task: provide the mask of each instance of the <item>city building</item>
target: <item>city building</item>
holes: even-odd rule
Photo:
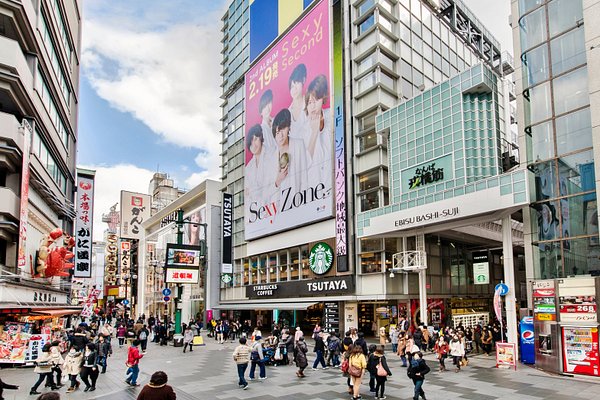
[[[187,192],[183,189],[175,187],[173,179],[169,178],[168,174],[156,172],[150,182],[148,193],[152,195],[152,214],[156,213]]]
[[[600,1],[575,0],[533,1],[513,0],[511,4],[515,54],[519,56],[515,74],[517,97],[521,162],[530,172],[531,205],[523,211],[525,251],[527,278],[534,283],[529,286],[528,307],[534,314],[535,363],[546,370],[574,374],[600,375],[598,362],[584,362],[587,356],[596,357],[598,345],[598,324],[597,305],[600,269],[600,249],[597,200],[599,194],[600,136],[599,120],[600,108],[598,89],[600,82],[596,67],[600,60],[598,49]]]
[[[37,2],[25,1],[0,1],[0,209],[0,304],[14,305],[17,298],[30,309],[38,307],[57,308],[67,305],[67,288],[69,279],[56,277],[32,278],[41,274],[36,264],[38,250],[44,237],[58,227],[68,234],[73,234],[75,213],[74,200],[76,167],[79,72],[81,53],[81,5],[79,1],[46,0]]]
[[[491,319],[494,286],[502,280],[512,283],[512,313],[516,313],[515,299],[526,305],[526,285],[514,285],[514,276],[525,277],[521,208],[528,203],[527,169],[519,168],[513,85],[508,75],[513,72],[512,57],[502,52],[499,43],[462,1],[368,0],[346,3],[338,1],[291,1],[287,7],[272,7],[272,2],[233,0],[223,18],[223,192],[233,195],[233,282],[221,286],[220,315],[265,324],[277,322],[308,327],[321,320],[327,329],[340,330],[353,326],[369,334],[407,314],[412,323],[447,324]],[[501,198],[497,205],[485,201],[491,195]],[[426,272],[407,274],[428,266]],[[303,139],[305,154],[300,150]]]
[[[179,307],[181,311],[181,321],[187,324],[190,320],[198,318],[205,320],[205,311],[216,309],[218,303],[219,273],[221,261],[221,183],[213,180],[206,180],[201,183],[158,211],[149,219],[143,223],[145,234],[139,245],[139,270],[137,315],[157,316],[162,320],[164,315],[171,317],[175,315],[178,286],[183,287]],[[188,261],[173,262],[167,255],[168,248],[174,248],[176,244],[183,245],[182,249],[189,257]],[[178,228],[178,212],[181,213],[183,224]],[[178,243],[178,232],[180,232],[181,243]]]

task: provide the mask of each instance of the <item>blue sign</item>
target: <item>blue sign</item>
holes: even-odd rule
[[[521,355],[521,361],[526,364],[535,364],[535,340],[533,317],[528,316],[522,319],[520,325],[520,333]]]
[[[123,301],[122,299],[122,304],[127,305],[129,304],[129,300],[125,299]]]
[[[166,296],[163,298],[164,302],[169,302],[171,298],[168,296]]]
[[[508,293],[509,289],[507,285],[503,283],[502,283],[495,285],[495,291],[499,290],[500,288],[500,294],[501,296],[505,296]]]
[[[170,296],[172,292],[169,288],[166,288],[162,290],[162,294],[165,296]]]

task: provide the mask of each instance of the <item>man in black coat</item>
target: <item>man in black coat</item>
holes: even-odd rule
[[[364,338],[364,333],[362,332],[358,332],[358,337],[354,344],[355,346],[359,346],[362,347],[363,351],[363,353],[367,358],[368,354],[368,349],[366,341]]]

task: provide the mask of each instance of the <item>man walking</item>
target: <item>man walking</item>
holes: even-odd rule
[[[143,354],[140,354],[138,347],[141,341],[138,340],[134,340],[128,351],[127,364],[128,368],[126,373],[127,377],[125,381],[128,385],[135,386],[139,386],[137,380],[139,373],[139,361],[143,356]]]
[[[239,380],[239,386],[245,390],[247,389],[248,383],[245,378],[245,372],[248,366],[250,359],[251,348],[247,345],[247,341],[246,337],[241,337],[239,340],[239,345],[235,349],[233,354],[233,358],[237,365],[237,368]]]

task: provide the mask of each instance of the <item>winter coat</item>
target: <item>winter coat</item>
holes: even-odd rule
[[[126,335],[126,328],[123,326],[121,326],[117,328],[117,338],[124,338]]]
[[[448,354],[449,350],[449,347],[447,343],[445,341],[441,346],[439,342],[440,341],[436,342],[434,349],[436,353],[440,357],[441,357]]]
[[[259,361],[263,360],[264,358],[263,349],[262,345],[260,341],[259,341],[252,343],[251,350],[253,352],[257,352],[259,357]]]
[[[358,338],[353,345],[362,347],[363,351],[363,353],[366,357],[368,354],[368,350],[366,342],[364,338]]]
[[[161,385],[155,385],[148,383],[142,390],[138,396],[136,400],[176,400],[176,395],[173,389],[170,385],[165,384]]]
[[[131,366],[139,364],[139,360],[143,357],[143,354],[140,354],[139,350],[137,346],[130,346],[128,350],[127,363],[127,364]]]
[[[305,368],[308,364],[306,354],[308,350],[306,343],[303,341],[299,341],[296,346],[296,354],[295,358],[297,367],[300,368]]]
[[[74,334],[71,338],[71,345],[75,347],[79,351],[83,350],[86,344],[89,343],[89,339],[87,337],[85,333],[79,333],[79,332]]]
[[[50,349],[50,355],[51,363],[55,366],[61,366],[64,362],[63,358],[58,347],[53,345]]]
[[[97,352],[95,351],[91,351],[87,356],[84,352],[83,357],[83,362],[82,366],[85,367],[97,368]]]
[[[73,354],[69,352],[66,357],[62,369],[65,374],[72,375],[79,375],[83,361],[83,354],[80,352],[76,352]]]
[[[320,351],[324,353],[325,351],[325,345],[323,339],[318,334],[315,340],[315,344],[313,352],[316,352],[320,350]]]
[[[430,371],[430,367],[426,363],[424,359],[413,359],[408,367],[407,372],[408,377],[414,380],[424,380],[426,374]]]
[[[98,354],[98,355],[107,357],[112,354],[112,347],[110,343],[110,342],[105,341],[103,342],[97,342]]]
[[[450,355],[453,356],[457,356],[461,357],[464,356],[465,352],[464,347],[461,341],[459,340],[456,341],[452,340],[449,345],[450,351]]]
[[[294,336],[290,335],[288,335],[288,336],[285,340],[285,345],[287,353],[288,354],[292,354],[294,351]]]
[[[39,374],[50,373],[52,370],[52,357],[50,353],[51,352],[42,352],[40,356],[35,360],[36,366],[34,370],[34,372]]]
[[[189,343],[193,342],[194,337],[194,333],[192,329],[186,329],[186,331],[184,333],[184,340],[183,338],[184,343]]]
[[[387,363],[386,357],[382,354],[378,354],[374,353],[372,359],[373,357],[372,374],[375,375],[379,379],[383,378],[384,381],[387,380],[387,377],[381,377],[377,375],[377,366],[378,366],[380,362],[382,366],[387,373],[387,376],[392,376],[392,374]]]
[[[233,359],[236,363],[237,364],[248,364],[250,360],[250,356],[251,350],[250,346],[243,344],[239,344],[236,348],[233,353]]]
[[[419,328],[417,328],[414,333],[413,337],[414,343],[415,345],[420,347],[422,345],[423,341],[423,333],[421,329]]]

